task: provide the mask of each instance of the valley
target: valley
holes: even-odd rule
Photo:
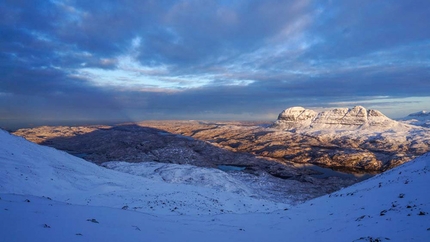
[[[217,169],[156,162],[108,162],[99,166],[63,152],[44,146],[40,146],[0,130],[0,188],[0,236],[5,241],[69,241],[160,241],[199,241],[204,237],[205,241],[259,241],[268,240],[311,241],[426,241],[430,228],[429,211],[429,193],[423,192],[430,179],[430,155],[426,154],[407,163],[362,182],[323,196],[296,204],[289,200],[295,196],[308,194],[309,187],[293,180],[278,187],[281,191],[287,189],[296,189],[296,193],[289,196],[270,190],[266,193],[260,192],[273,185],[272,175],[268,180],[251,182],[238,178],[237,173],[227,173]],[[285,199],[276,201],[271,197],[266,197],[269,193]]]
[[[255,122],[187,121],[146,121],[135,123],[126,123],[113,126],[44,126],[35,128],[18,130],[13,133],[36,143],[56,148],[100,165],[115,161],[134,163],[155,162],[166,164],[189,165],[196,167],[211,168],[230,167],[229,173],[248,184],[261,182],[270,186],[262,186],[261,190],[273,191],[260,195],[279,202],[278,197],[289,197],[289,202],[295,203],[323,195],[340,189],[402,164],[429,151],[430,147],[430,129],[391,120],[378,111],[368,110],[358,106],[351,109],[340,109],[319,113],[301,108],[291,108],[283,111],[276,122]]]
[[[430,183],[430,112],[430,61],[430,1],[351,1],[267,0],[207,1],[185,0],[163,1],[5,0],[0,5],[0,242],[284,242],[430,242],[430,193],[426,192]]]

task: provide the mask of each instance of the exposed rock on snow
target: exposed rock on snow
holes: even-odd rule
[[[400,120],[401,122],[409,124],[419,126],[430,128],[430,112],[425,111],[422,111],[414,113],[408,115],[408,116],[401,119]]]
[[[395,121],[390,119],[377,110],[367,110],[361,106],[356,106],[353,108],[338,108],[318,113],[312,110],[296,107],[286,109],[279,115],[278,120],[271,127],[287,130],[305,129],[322,130],[332,129],[341,130],[361,129],[370,128],[376,128],[380,130],[386,130],[400,125]]]
[[[296,129],[287,131],[277,128],[267,128],[263,125],[249,123],[229,122],[168,121],[160,122],[152,122],[148,121],[139,123],[140,126],[152,127],[210,142],[215,145],[237,152],[246,152],[261,156],[275,158],[282,162],[309,163],[333,168],[368,172],[385,170],[397,166],[425,153],[430,151],[430,129],[404,124],[388,119],[377,111],[366,111],[366,125],[352,125],[328,124],[327,117],[324,125],[314,124],[320,128],[302,127],[310,120],[305,117],[313,117],[312,112],[299,108],[295,108],[289,111],[283,112],[280,116],[290,122],[282,121],[291,128],[297,122]],[[355,112],[351,110],[348,114],[364,114],[365,109],[357,108]],[[357,119],[353,122],[348,118],[348,123],[356,123]],[[339,129],[335,127],[342,127],[345,129]],[[317,114],[313,119],[316,120]]]
[[[377,110],[368,110],[361,106],[356,106],[353,108],[339,108],[317,113],[311,110],[296,107],[287,109],[280,114],[278,120],[271,126],[274,128],[296,133],[303,136],[312,137],[319,141],[320,145],[327,148],[315,150],[315,145],[311,146],[312,152],[308,152],[304,155],[294,156],[286,153],[284,157],[297,161],[298,159],[307,160],[312,163],[324,166],[335,167],[345,167],[368,170],[384,170],[394,167],[407,161],[430,150],[430,130],[409,125],[395,121],[387,117]],[[285,114],[296,113],[298,109],[302,114],[311,114],[306,116],[305,120],[294,118],[286,118]]]
[[[275,122],[274,126],[279,127],[281,127],[285,129],[302,128],[310,126],[312,122],[318,114],[318,113],[312,110],[303,108],[304,107],[293,107],[287,109],[280,113],[278,117],[278,121]]]

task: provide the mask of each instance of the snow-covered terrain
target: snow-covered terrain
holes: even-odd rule
[[[312,110],[301,107],[295,107],[289,108],[280,113],[276,122],[272,126],[276,128],[280,128],[285,130],[312,131],[330,131],[334,130],[338,131],[351,130],[362,130],[383,131],[393,129],[407,129],[408,127],[387,117],[379,111],[370,109],[368,110],[361,106],[356,106],[352,108],[338,108],[321,112],[319,113]]]
[[[155,177],[153,181],[143,177],[106,169],[50,148],[39,146],[0,130],[0,241],[189,241],[427,241],[430,236],[430,195],[427,188],[430,181],[430,154],[426,155],[360,183],[331,194],[291,207],[246,197],[246,190],[241,190],[236,194],[225,188],[216,190],[211,187],[166,183]],[[224,213],[212,214],[208,209],[225,209]],[[180,212],[172,212],[175,205]]]
[[[132,210],[150,213],[165,214],[213,214],[229,212],[241,213],[250,212],[266,212],[286,207],[288,205],[252,198],[245,189],[241,189],[241,182],[231,178],[226,181],[225,187],[237,187],[226,190],[220,189],[215,185],[209,187],[170,183],[107,169],[55,149],[34,144],[22,138],[0,131],[0,141],[2,145],[0,149],[0,193],[10,193],[49,197],[54,200],[76,204],[120,208],[125,206]],[[205,178],[220,181],[226,178],[228,174],[219,172]]]
[[[430,128],[430,112],[424,111],[425,110],[418,112],[410,114],[407,116],[399,120],[401,122],[413,125],[425,127]]]
[[[368,109],[361,106],[356,106],[352,108],[338,108],[321,112],[317,112],[300,107],[289,108],[280,113],[278,120],[273,123],[272,128],[275,132],[298,135],[300,137],[305,137],[299,144],[310,143],[311,157],[308,162],[328,167],[345,167],[354,169],[373,170],[383,171],[397,166],[425,153],[430,151],[430,129],[393,120],[376,110]],[[284,149],[285,150],[292,150],[295,154],[287,156],[288,158],[301,161],[308,158],[302,155],[302,150]],[[315,147],[322,147],[322,149],[315,149]],[[328,146],[330,150],[325,149]]]
[[[212,168],[197,167],[190,165],[183,165],[154,162],[131,163],[127,162],[117,162],[114,161],[103,163],[102,166],[122,172],[151,179],[153,181],[157,181],[163,183],[184,184],[215,189],[221,192],[230,192],[247,196],[252,196],[252,193],[247,186],[229,174],[220,170]]]
[[[249,197],[258,198],[280,203],[295,204],[329,193],[333,191],[332,184],[348,184],[341,179],[336,177],[328,177],[324,179],[318,179],[308,176],[303,176],[304,181],[300,181],[293,179],[284,179],[275,177],[263,171],[250,173],[246,172],[226,172],[213,168],[198,167],[191,165],[183,165],[153,162],[146,162],[134,163],[113,161],[103,163],[102,166],[118,171],[148,178],[154,181],[177,184],[183,184],[207,188],[214,189],[218,192],[226,192],[238,194]]]

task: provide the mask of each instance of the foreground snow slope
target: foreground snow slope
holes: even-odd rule
[[[120,193],[124,200],[137,195],[142,189],[140,183],[150,190],[165,190],[172,185],[148,181],[142,178],[103,169],[83,161],[70,158],[66,154],[50,149],[28,144],[26,141],[1,133],[2,148],[0,150],[1,167],[0,220],[0,238],[4,241],[247,241],[379,241],[427,241],[430,236],[430,194],[427,189],[430,179],[430,155],[428,154],[382,174],[332,194],[318,198],[289,209],[266,213],[202,215],[165,215],[162,209],[156,211],[151,214],[121,209],[115,203]],[[95,203],[89,203],[98,206],[77,205],[63,202],[65,197],[83,204],[81,200],[86,194],[102,193],[104,198]],[[196,202],[189,191],[201,191],[198,187],[188,186],[183,199],[185,206],[200,206],[204,199]],[[164,194],[165,201],[175,201],[175,195]],[[60,185],[56,186],[49,183],[52,177],[59,180]],[[42,194],[50,194],[51,198],[41,197]],[[219,196],[224,197],[226,192],[220,192]],[[71,161],[79,164],[64,164]],[[19,178],[14,174],[19,170]],[[118,178],[125,179],[122,184]],[[33,181],[26,182],[25,177]],[[77,169],[81,166],[87,170]],[[186,187],[178,186],[178,190]],[[109,188],[107,193],[103,188]]]
[[[288,206],[281,203],[275,203],[250,197],[242,183],[233,178],[226,180],[224,186],[199,187],[183,184],[170,184],[163,181],[149,179],[107,169],[55,149],[34,144],[22,138],[14,136],[0,130],[0,189],[0,193],[10,193],[49,197],[55,200],[82,205],[104,206],[116,208],[127,206],[131,209],[143,212],[162,214],[212,214],[228,212],[242,213],[247,212],[262,212],[271,211]],[[215,180],[221,180],[229,175],[219,172],[203,178]],[[210,173],[208,168],[205,172]]]

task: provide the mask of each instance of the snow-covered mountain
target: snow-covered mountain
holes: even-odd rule
[[[299,107],[288,108],[281,113],[277,121],[273,123],[272,128],[279,137],[283,133],[303,137],[299,144],[310,144],[310,155],[306,154],[301,146],[296,154],[287,156],[288,158],[301,161],[308,159],[310,163],[331,167],[346,167],[355,169],[376,170],[381,171],[392,168],[430,151],[430,129],[392,120],[376,110],[368,110],[360,106],[352,108],[338,108],[318,113],[311,110]],[[323,147],[318,150],[314,147]]]
[[[152,180],[143,177],[106,169],[50,148],[42,147],[0,131],[0,237],[2,241],[178,241],[400,241],[427,241],[430,235],[430,194],[426,189],[430,181],[430,153],[382,174],[334,193],[291,207],[246,197],[247,192],[231,193],[231,189],[218,189],[202,186],[166,183],[156,177]],[[208,209],[224,209],[224,213],[212,214]],[[175,171],[167,171],[163,176],[170,178]],[[233,187],[236,182],[228,181]],[[121,164],[110,163],[117,166]]]
[[[299,129],[314,130],[354,130],[361,129],[386,130],[396,128],[404,128],[402,124],[390,119],[380,112],[372,109],[367,110],[361,106],[356,106],[352,108],[338,108],[318,113],[318,112],[300,107],[295,107],[289,108],[280,113],[276,122],[271,127],[287,130],[295,130]]]
[[[424,111],[425,110],[418,112],[410,114],[407,116],[399,120],[401,121],[408,124],[419,126],[430,128],[430,112]]]

